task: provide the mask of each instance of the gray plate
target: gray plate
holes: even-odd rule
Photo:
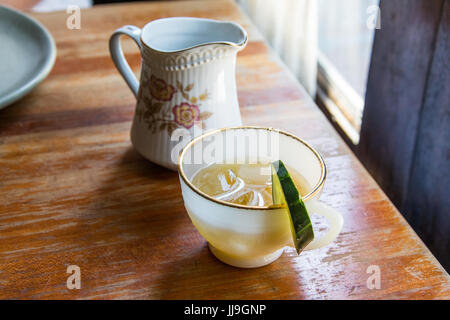
[[[0,5],[0,109],[1,109],[19,99],[25,95],[45,78],[53,67],[56,55],[56,49],[54,41],[49,32],[37,21],[19,12]]]

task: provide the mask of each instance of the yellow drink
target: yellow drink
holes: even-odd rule
[[[214,164],[200,170],[193,178],[192,183],[203,192],[220,200],[243,205],[256,206],[269,206],[273,204],[272,199],[271,164],[256,163],[258,164]],[[294,181],[299,192],[302,196],[307,194],[309,187],[304,177],[292,168],[288,168],[290,174]]]

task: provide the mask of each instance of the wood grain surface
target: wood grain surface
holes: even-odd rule
[[[170,2],[99,6],[82,11],[81,30],[68,30],[65,23],[68,15],[64,12],[32,14],[50,30],[56,41],[58,53],[54,69],[46,80],[22,100],[0,112],[0,298],[5,299],[207,299],[450,299],[450,280],[447,274],[351,152],[303,89],[268,48],[257,31],[232,1]],[[325,248],[296,255],[294,249],[287,249],[280,259],[268,266],[256,269],[238,269],[221,263],[211,255],[204,240],[192,225],[184,208],[177,175],[143,159],[131,146],[129,134],[135,103],[134,97],[112,64],[108,51],[108,39],[113,30],[125,24],[143,25],[150,20],[170,16],[195,16],[237,21],[248,30],[250,41],[246,49],[239,54],[237,64],[237,83],[242,115],[245,124],[277,127],[291,132],[307,140],[323,154],[329,173],[321,199],[341,212],[346,220],[342,232],[336,241]],[[81,290],[69,290],[66,286],[68,265],[78,265],[81,269]],[[367,268],[372,265],[380,266],[382,288],[370,290],[367,286]],[[135,71],[139,70],[139,52],[131,41],[125,41],[125,50]]]

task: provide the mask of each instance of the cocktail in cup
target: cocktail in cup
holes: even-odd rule
[[[330,243],[338,236],[343,224],[342,216],[336,211],[318,200],[326,178],[326,168],[322,157],[308,144],[299,138],[286,132],[270,128],[256,127],[233,127],[207,132],[188,143],[180,154],[178,167],[184,204],[191,220],[199,232],[208,242],[211,252],[221,261],[233,266],[247,268],[265,266],[281,256],[284,247],[293,245],[290,227],[289,215],[286,206],[271,203],[267,187],[270,183],[271,171],[270,163],[277,160],[282,160],[290,172],[310,215],[316,214],[325,217],[328,221],[329,227],[327,233],[309,243],[305,250],[320,248]]]

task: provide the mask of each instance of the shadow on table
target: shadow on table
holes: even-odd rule
[[[149,294],[144,298],[157,299],[274,299],[282,299],[297,298],[302,295],[302,283],[292,281],[293,277],[288,275],[285,266],[290,263],[286,254],[272,264],[261,268],[249,269],[236,268],[225,264],[216,259],[209,250],[205,240],[201,238],[201,243],[194,244],[190,247],[185,247],[185,253],[177,258],[164,264],[158,276],[153,280],[154,284],[149,290]]]
[[[150,260],[156,250],[164,250],[164,244],[169,236],[177,231],[178,225],[184,220],[188,218],[184,216],[184,208],[179,185],[177,173],[158,166],[146,160],[130,147],[116,163],[110,164],[111,168],[100,168],[92,179],[96,181],[91,183],[99,186],[85,198],[87,203],[78,209],[80,213],[78,217],[79,223],[76,232],[80,235],[79,240],[81,246],[98,246],[107,247],[109,259],[116,261],[130,261],[129,268],[137,268],[140,264]]]

